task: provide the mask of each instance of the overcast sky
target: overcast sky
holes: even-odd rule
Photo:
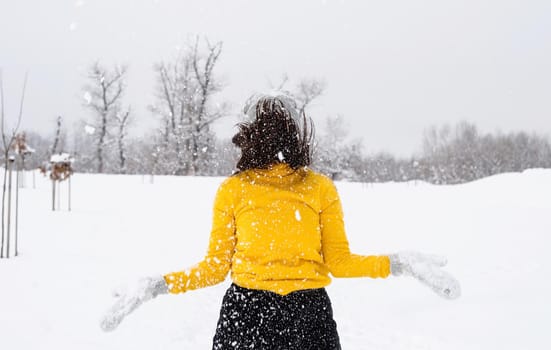
[[[269,80],[276,80],[286,72],[294,81],[304,77],[323,78],[327,84],[326,92],[310,110],[320,134],[325,117],[338,114],[343,116],[350,130],[351,137],[362,137],[368,151],[386,151],[408,156],[419,149],[423,130],[429,126],[466,120],[477,124],[483,132],[523,130],[551,135],[551,0],[519,0],[386,0],[382,1],[310,0],[196,0],[0,0],[0,67],[3,71],[8,118],[14,118],[24,72],[29,71],[28,95],[25,106],[23,128],[53,133],[55,117],[61,114],[67,122],[88,116],[82,106],[85,69],[96,59],[108,64],[125,63],[129,65],[128,91],[124,103],[133,105],[138,132],[154,125],[153,118],[146,108],[153,100],[154,77],[151,68],[154,63],[174,56],[178,48],[198,35],[206,35],[212,41],[224,41],[224,48],[217,70],[218,76],[226,82],[226,88],[216,96],[217,101],[229,101],[236,113],[250,92],[267,89]],[[224,135],[232,135],[234,120],[230,119],[216,126]]]

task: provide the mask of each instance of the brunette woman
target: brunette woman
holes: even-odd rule
[[[416,253],[364,256],[351,254],[344,228],[342,206],[335,186],[330,179],[310,169],[312,138],[312,123],[298,112],[294,100],[285,94],[253,95],[243,109],[249,120],[239,125],[239,131],[233,138],[233,142],[241,151],[236,173],[228,178],[220,185],[214,201],[213,222],[208,249],[204,260],[187,270],[140,280],[136,293],[122,295],[102,321],[103,330],[113,330],[127,314],[144,302],[161,294],[176,294],[213,285],[224,281],[230,271],[232,283],[224,296],[212,349],[300,349],[333,350],[341,348],[330,300],[324,288],[330,283],[331,277],[360,277],[385,278],[391,275],[407,274],[417,278],[445,298],[454,298],[460,294],[459,285],[455,279],[438,268],[446,263],[443,258]]]

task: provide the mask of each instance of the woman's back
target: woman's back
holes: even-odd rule
[[[248,170],[230,178],[227,184],[232,190],[237,242],[232,262],[232,278],[238,284],[248,288],[258,288],[272,290],[282,295],[295,290],[325,286],[329,283],[328,272],[323,263],[321,248],[320,212],[326,204],[321,194],[327,185],[326,178],[306,168],[294,170],[285,164],[277,164],[267,169]]]
[[[360,256],[351,254],[345,232],[341,204],[335,187],[330,179],[305,167],[295,170],[283,163],[273,165],[265,169],[252,169],[241,172],[229,178],[220,186],[215,199],[212,230],[208,251],[204,260],[191,270],[169,274],[167,278],[171,292],[177,293],[214,284],[222,281],[230,270],[233,282],[245,288],[266,290],[285,295],[293,291],[326,287],[330,282],[329,273],[339,277],[355,277],[359,276],[386,277],[391,270],[387,256]]]

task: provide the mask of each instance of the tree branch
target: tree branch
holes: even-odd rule
[[[3,73],[1,69],[0,72],[0,99],[1,119],[1,129],[3,145],[5,150],[7,149],[6,136],[5,137],[4,126],[5,120],[4,103],[3,82]]]

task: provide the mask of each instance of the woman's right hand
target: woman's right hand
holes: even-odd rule
[[[114,304],[105,314],[101,320],[100,327],[106,332],[115,330],[125,317],[139,307],[141,304],[154,298],[158,295],[168,293],[168,288],[163,276],[150,277],[142,278],[123,292],[119,291],[114,292],[113,295],[116,299]]]

